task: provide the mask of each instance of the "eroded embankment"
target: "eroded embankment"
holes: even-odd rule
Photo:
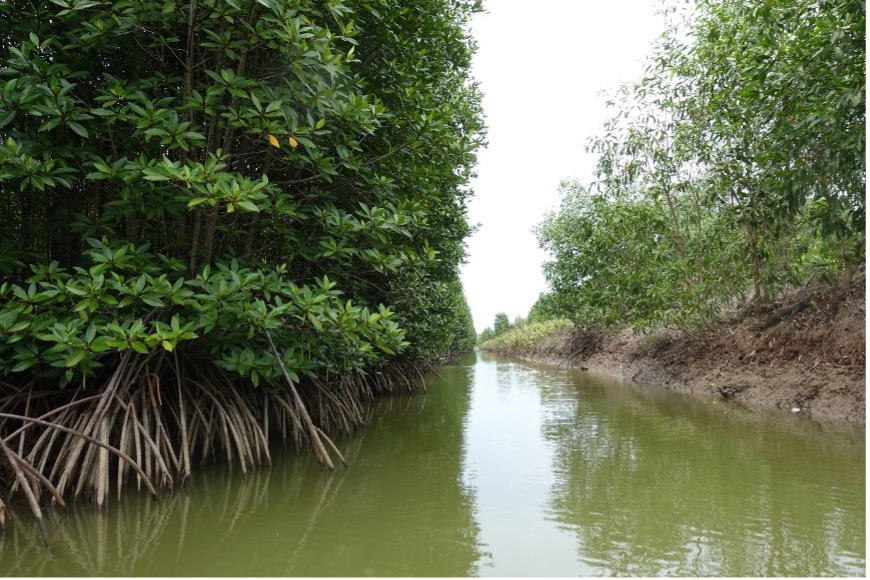
[[[541,362],[579,367],[632,381],[704,396],[729,399],[751,406],[783,409],[786,413],[798,409],[816,419],[842,421],[862,426],[866,425],[865,278],[862,273],[842,300],[834,300],[836,292],[798,293],[787,301],[762,313],[737,315],[710,330],[693,332],[660,330],[646,335],[634,335],[630,331],[608,334],[598,332],[564,331],[524,348],[499,352]]]

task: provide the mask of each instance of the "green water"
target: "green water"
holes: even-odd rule
[[[275,465],[244,478],[236,469],[212,465],[197,471],[191,484],[156,505],[134,489],[101,513],[84,503],[73,507],[72,515],[49,522],[52,550],[45,551],[23,505],[13,506],[16,520],[0,541],[0,575],[140,576],[599,576],[603,575],[776,576],[864,576],[866,568],[865,501],[865,433],[779,413],[764,413],[621,383],[587,373],[521,363],[478,352],[439,372],[426,393],[383,400],[373,405],[369,429],[338,443],[352,464],[349,471],[333,475],[320,471],[311,457],[274,453]]]

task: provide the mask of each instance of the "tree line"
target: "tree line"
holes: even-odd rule
[[[700,0],[689,8],[668,7],[668,27],[655,44],[642,79],[622,86],[607,103],[614,113],[588,147],[599,156],[594,181],[567,180],[561,184],[562,204],[536,228],[540,245],[552,256],[543,269],[549,288],[532,309],[538,316],[566,317],[583,326],[632,325],[637,328],[668,326],[688,328],[709,326],[738,302],[762,309],[789,291],[823,279],[845,291],[865,256],[866,129],[865,106],[865,3],[857,0]]]

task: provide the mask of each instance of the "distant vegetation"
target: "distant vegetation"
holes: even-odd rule
[[[573,328],[574,324],[570,320],[564,319],[554,319],[539,321],[535,321],[527,319],[517,319],[514,324],[511,324],[500,332],[496,334],[489,328],[480,334],[478,341],[479,346],[485,350],[522,351],[549,338],[563,334]]]
[[[536,228],[540,245],[552,255],[543,268],[550,289],[532,309],[538,317],[566,317],[581,326],[702,327],[714,323],[723,311],[739,301],[762,308],[790,290],[823,279],[846,290],[857,268],[865,261],[866,128],[865,109],[865,4],[856,0],[701,0],[686,14],[671,11],[669,28],[657,42],[642,80],[622,87],[609,103],[615,113],[588,148],[598,154],[597,179],[589,184],[569,179],[561,185],[562,204]]]

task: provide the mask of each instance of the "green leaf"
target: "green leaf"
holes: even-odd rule
[[[59,117],[54,117],[49,119],[41,124],[37,130],[38,132],[42,132],[49,131],[60,125],[62,119]]]
[[[152,296],[143,296],[142,299],[143,302],[151,306],[158,307],[163,307],[164,305],[163,301],[156,297]]]
[[[81,350],[72,354],[65,358],[63,363],[65,367],[72,367],[76,365],[83,360],[87,352],[86,350]]]
[[[35,365],[39,360],[35,357],[20,361],[16,365],[12,367],[11,372],[20,372],[29,368]]]
[[[101,337],[96,337],[90,345],[91,351],[97,353],[103,352],[107,350],[116,346],[116,341],[108,336],[99,336]]]
[[[151,181],[167,181],[171,179],[171,177],[148,168],[142,169],[143,176],[146,180]]]
[[[131,345],[134,350],[142,354],[148,354],[149,350],[147,346],[142,342],[138,341],[134,341]]]
[[[16,116],[16,112],[13,110],[7,111],[0,116],[0,127],[3,127],[10,123]]]
[[[246,201],[240,201],[236,204],[241,208],[253,212],[258,212],[261,210],[254,203]]]
[[[85,342],[89,344],[93,342],[96,334],[96,327],[94,323],[91,323],[86,331],[85,336]]]
[[[88,139],[89,135],[87,131],[83,126],[75,122],[71,121],[67,123],[70,128],[76,133],[82,137]]]
[[[396,354],[395,351],[388,347],[379,343],[375,343],[375,347],[376,346],[381,350],[387,354],[393,356]]]

